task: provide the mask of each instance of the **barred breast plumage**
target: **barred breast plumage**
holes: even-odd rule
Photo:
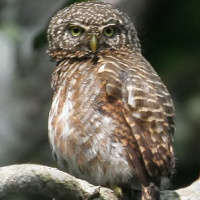
[[[96,61],[81,59],[73,63],[69,60],[61,62],[55,70],[53,74],[52,86],[55,90],[49,122],[50,139],[54,153],[55,153],[59,163],[71,173],[94,184],[100,185],[105,185],[111,179],[114,184],[118,184],[123,180],[128,183],[135,174],[142,176],[142,181],[147,184],[148,179],[145,175],[145,169],[152,176],[158,175],[167,176],[173,166],[173,151],[171,146],[174,126],[173,119],[174,116],[172,103],[169,95],[165,87],[156,73],[143,57],[139,55],[129,55],[129,61],[123,53],[118,52],[117,56],[113,55],[103,55]],[[115,169],[112,166],[122,166]],[[149,67],[143,67],[144,63]]]

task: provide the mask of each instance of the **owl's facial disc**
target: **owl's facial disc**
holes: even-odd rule
[[[79,41],[80,42],[79,45],[82,44],[81,46],[84,46],[88,48],[88,50],[94,54],[98,52],[102,49],[105,49],[106,46],[109,47],[107,43],[109,39],[111,39],[115,36],[117,28],[113,25],[99,26],[84,26],[77,23],[77,24],[74,23],[69,25],[68,31],[75,40],[76,37]],[[84,51],[86,50],[85,48]]]

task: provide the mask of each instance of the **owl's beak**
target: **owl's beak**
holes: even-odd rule
[[[96,35],[92,34],[91,38],[90,39],[90,47],[93,53],[95,53],[97,49],[98,45],[98,40]]]

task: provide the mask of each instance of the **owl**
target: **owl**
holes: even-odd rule
[[[160,189],[163,184],[163,180],[169,180],[175,164],[173,148],[174,124],[174,108],[170,95],[158,75],[141,53],[140,44],[135,27],[128,16],[110,4],[96,1],[88,2],[76,3],[61,10],[51,19],[48,30],[48,39],[49,47],[47,51],[49,55],[57,64],[52,76],[52,86],[54,93],[49,116],[48,128],[50,144],[54,155],[59,165],[67,172],[78,178],[86,180],[92,184],[109,187],[116,186],[122,188],[122,193],[128,188],[132,191],[141,190],[141,200],[160,200]]]

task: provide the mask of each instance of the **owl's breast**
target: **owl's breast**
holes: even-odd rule
[[[98,72],[100,66],[96,65],[75,65],[69,69],[67,73],[61,72],[63,75],[62,80],[57,81],[61,83],[56,88],[49,116],[49,139],[54,153],[56,154],[59,164],[72,174],[76,176],[87,180],[95,184],[103,184],[113,176],[120,180],[122,175],[128,180],[131,175],[131,170],[125,155],[124,145],[120,143],[116,140],[116,135],[120,135],[124,132],[130,132],[129,127],[120,125],[124,123],[121,111],[121,101],[114,101],[107,96],[106,89],[106,81]],[[114,171],[113,166],[121,165],[120,171],[117,167]],[[98,179],[95,178],[97,170],[99,175]]]

